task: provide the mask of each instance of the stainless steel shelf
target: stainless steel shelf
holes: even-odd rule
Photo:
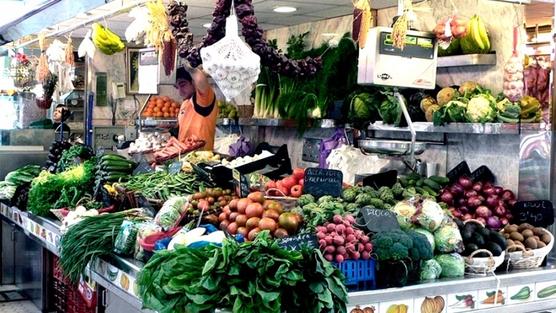
[[[438,57],[437,68],[454,67],[468,66],[485,65],[495,65],[497,62],[497,57],[495,52],[487,54],[478,54],[458,55],[452,56]]]
[[[138,119],[137,121],[139,126],[144,127],[153,127],[168,128],[177,127],[178,123],[177,119],[156,119],[148,118],[146,119]]]
[[[547,131],[551,130],[551,125],[544,123],[511,124],[505,123],[487,123],[483,124],[477,123],[452,123],[442,126],[435,126],[430,122],[415,122],[414,125],[416,132],[423,133],[453,133],[472,134],[495,135],[516,135],[521,133],[521,131]],[[381,121],[369,125],[369,130],[376,131],[405,132],[409,132],[409,127],[396,127],[392,125],[385,124]]]
[[[270,119],[248,118],[231,119],[227,118],[217,119],[217,125],[222,126],[231,126],[235,125],[239,126],[268,127],[278,127],[293,128],[297,127],[297,122],[293,120],[283,119]],[[332,128],[338,125],[337,121],[330,119],[319,119],[317,120],[312,120],[308,122],[310,127],[323,128]]]

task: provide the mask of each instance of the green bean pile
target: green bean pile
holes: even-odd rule
[[[144,219],[140,214],[140,210],[131,210],[88,217],[76,224],[71,226],[66,233],[62,236],[60,246],[60,266],[64,274],[70,281],[75,283],[79,282],[80,275],[83,273],[88,263],[92,261],[97,257],[108,255],[112,253],[115,239],[122,223],[126,218],[139,219]]]
[[[196,174],[190,173],[186,173],[170,174],[165,171],[156,171],[132,176],[128,182],[124,184],[124,187],[129,190],[138,192],[148,199],[159,199],[165,201],[172,196],[177,196],[193,194],[199,191],[205,184]]]

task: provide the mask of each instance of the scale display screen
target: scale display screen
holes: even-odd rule
[[[405,46],[403,50],[396,48],[393,45],[392,36],[390,32],[380,32],[379,53],[385,55],[391,55],[404,57],[408,58],[433,59],[435,51],[434,47],[434,43],[432,38],[422,37],[410,35],[406,35]]]

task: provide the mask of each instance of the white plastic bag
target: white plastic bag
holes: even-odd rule
[[[238,35],[238,24],[237,17],[232,13],[226,20],[226,34],[224,38],[211,46],[204,48],[200,51],[204,69],[214,80],[226,98],[230,101],[246,89],[251,87],[257,80],[260,72],[260,57],[251,50]]]
[[[96,49],[91,39],[92,30],[89,30],[83,39],[81,43],[78,48],[78,56],[83,58],[86,54],[89,58],[93,59]]]

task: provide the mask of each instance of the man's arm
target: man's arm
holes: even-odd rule
[[[196,104],[205,107],[210,105],[213,103],[215,95],[213,90],[208,81],[207,75],[201,68],[197,68],[192,72],[192,77],[196,91]]]

